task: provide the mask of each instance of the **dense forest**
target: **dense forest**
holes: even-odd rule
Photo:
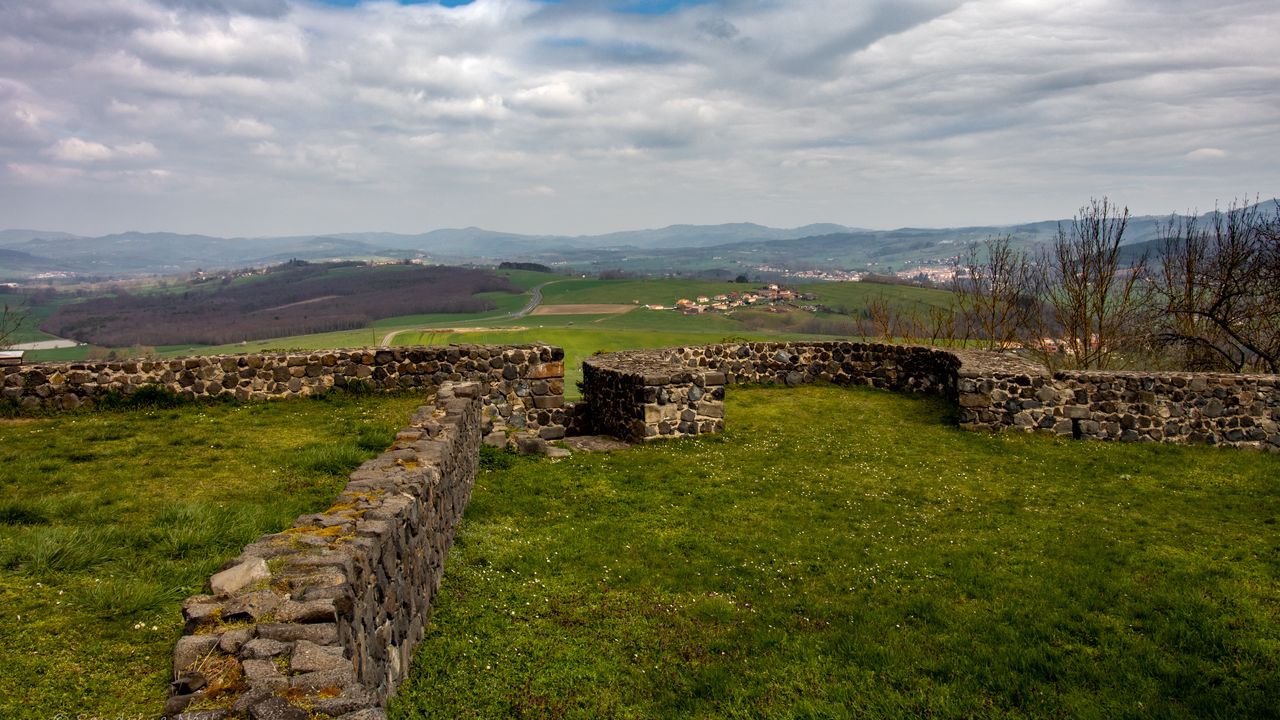
[[[474,296],[483,292],[522,292],[511,281],[484,270],[439,266],[370,266],[354,263],[309,264],[295,261],[268,271],[265,275],[215,279],[194,285],[142,293],[121,290],[85,301],[66,304],[40,326],[44,332],[102,346],[218,344],[362,327],[379,318],[426,313],[480,313],[494,308],[492,301]]]

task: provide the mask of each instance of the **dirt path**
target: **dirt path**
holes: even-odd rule
[[[573,305],[544,305],[535,309],[531,314],[536,316],[541,315],[585,315],[608,314],[621,314],[629,312],[639,306],[633,304],[577,304]]]
[[[528,303],[521,310],[503,315],[477,320],[476,322],[522,318],[534,311],[542,301],[542,288],[559,281],[548,281],[531,288],[531,297]],[[435,328],[426,327],[422,328],[396,330],[388,333],[383,337],[380,346],[389,347],[397,335],[407,332],[464,332],[503,331],[504,328],[475,327],[467,328]],[[509,328],[506,330],[523,330],[528,328]]]

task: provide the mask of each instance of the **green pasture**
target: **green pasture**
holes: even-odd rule
[[[1280,456],[1222,449],[1067,441],[1038,436],[963,432],[946,421],[946,403],[871,390],[812,386],[787,390],[730,388],[725,434],[552,461],[488,453],[448,564],[426,637],[390,714],[399,718],[1274,718],[1280,691]]]
[[[548,286],[543,292],[544,303],[551,304],[660,304],[671,306],[680,298],[694,299],[699,295],[711,296],[755,289],[759,285],[725,282],[676,279],[638,279],[634,280],[573,280]]]
[[[170,406],[163,396],[153,396],[153,406],[21,420],[0,420],[0,604],[0,718],[156,718],[166,696],[172,648],[183,627],[179,600],[200,590],[207,577],[257,536],[288,527],[296,516],[325,509],[356,465],[383,450],[424,398],[408,394],[355,397],[332,393],[320,399],[238,405],[228,403]]]

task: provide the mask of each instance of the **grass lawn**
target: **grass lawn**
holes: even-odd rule
[[[28,420],[0,420],[0,718],[155,718],[166,696],[172,647],[182,629],[180,599],[199,590],[209,575],[257,536],[286,527],[300,514],[323,510],[357,464],[383,450],[424,398],[407,394],[358,397],[334,394],[318,399],[241,405],[215,404],[72,414]]]
[[[552,462],[488,454],[447,568],[437,607],[412,675],[392,707],[393,718],[478,717],[661,718],[671,717],[886,718],[911,717],[1277,717],[1280,678],[1280,456],[1228,450],[1085,442],[963,432],[945,423],[945,403],[881,392],[813,386],[788,390],[731,388],[727,405],[728,433]]]

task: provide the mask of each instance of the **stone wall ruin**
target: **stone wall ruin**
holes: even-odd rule
[[[474,484],[480,440],[482,387],[477,383],[447,383],[438,390],[434,402],[420,408],[389,450],[360,466],[328,510],[298,518],[289,530],[259,538],[210,579],[208,594],[192,596],[182,604],[186,628],[173,653],[174,683],[164,714],[176,720],[208,720],[228,716],[307,718],[317,713],[350,720],[383,718],[382,706],[408,672],[416,643],[421,639],[454,534]]]
[[[757,342],[632,351],[596,356],[584,361],[584,404],[590,425],[598,431],[638,441],[722,431],[724,386],[743,383],[791,385],[818,381],[938,395],[956,402],[959,425],[967,429],[1040,431],[1073,438],[1217,445],[1280,451],[1280,377],[1272,375],[1077,371],[1052,372],[1043,366],[1009,353],[946,350],[928,347],[837,341],[829,342]]]
[[[306,718],[318,713],[349,720],[375,720],[405,674],[424,627],[455,529],[471,492],[481,440],[513,434],[553,441],[568,434],[606,433],[635,442],[722,432],[726,387],[747,382],[793,386],[814,381],[936,395],[954,402],[963,429],[1035,431],[1073,438],[1229,446],[1280,451],[1280,376],[1139,372],[1056,372],[1012,354],[840,341],[825,342],[731,343],[612,353],[585,360],[582,402],[564,403],[563,350],[549,346],[460,346],[249,355],[155,361],[4,366],[0,390],[6,401],[31,410],[93,408],[106,393],[126,394],[154,384],[191,399],[227,397],[245,401],[297,397],[360,384],[370,389],[438,388],[434,402],[420,409],[389,451],[361,466],[328,511],[298,518],[291,529],[258,539],[210,580],[209,592],[183,602],[186,632],[174,648],[174,685],[165,716],[190,720],[214,720],[234,713],[251,717]]]
[[[299,352],[246,354],[168,359],[32,364],[0,367],[0,399],[26,411],[68,410],[94,407],[108,396],[126,396],[148,387],[162,388],[188,400],[217,400],[256,401],[304,397],[338,389],[365,389],[377,391],[430,389],[447,382],[474,381],[482,384],[486,424],[498,429],[537,434],[546,439],[563,437],[565,425],[562,348],[544,345],[493,346],[452,345]]]

